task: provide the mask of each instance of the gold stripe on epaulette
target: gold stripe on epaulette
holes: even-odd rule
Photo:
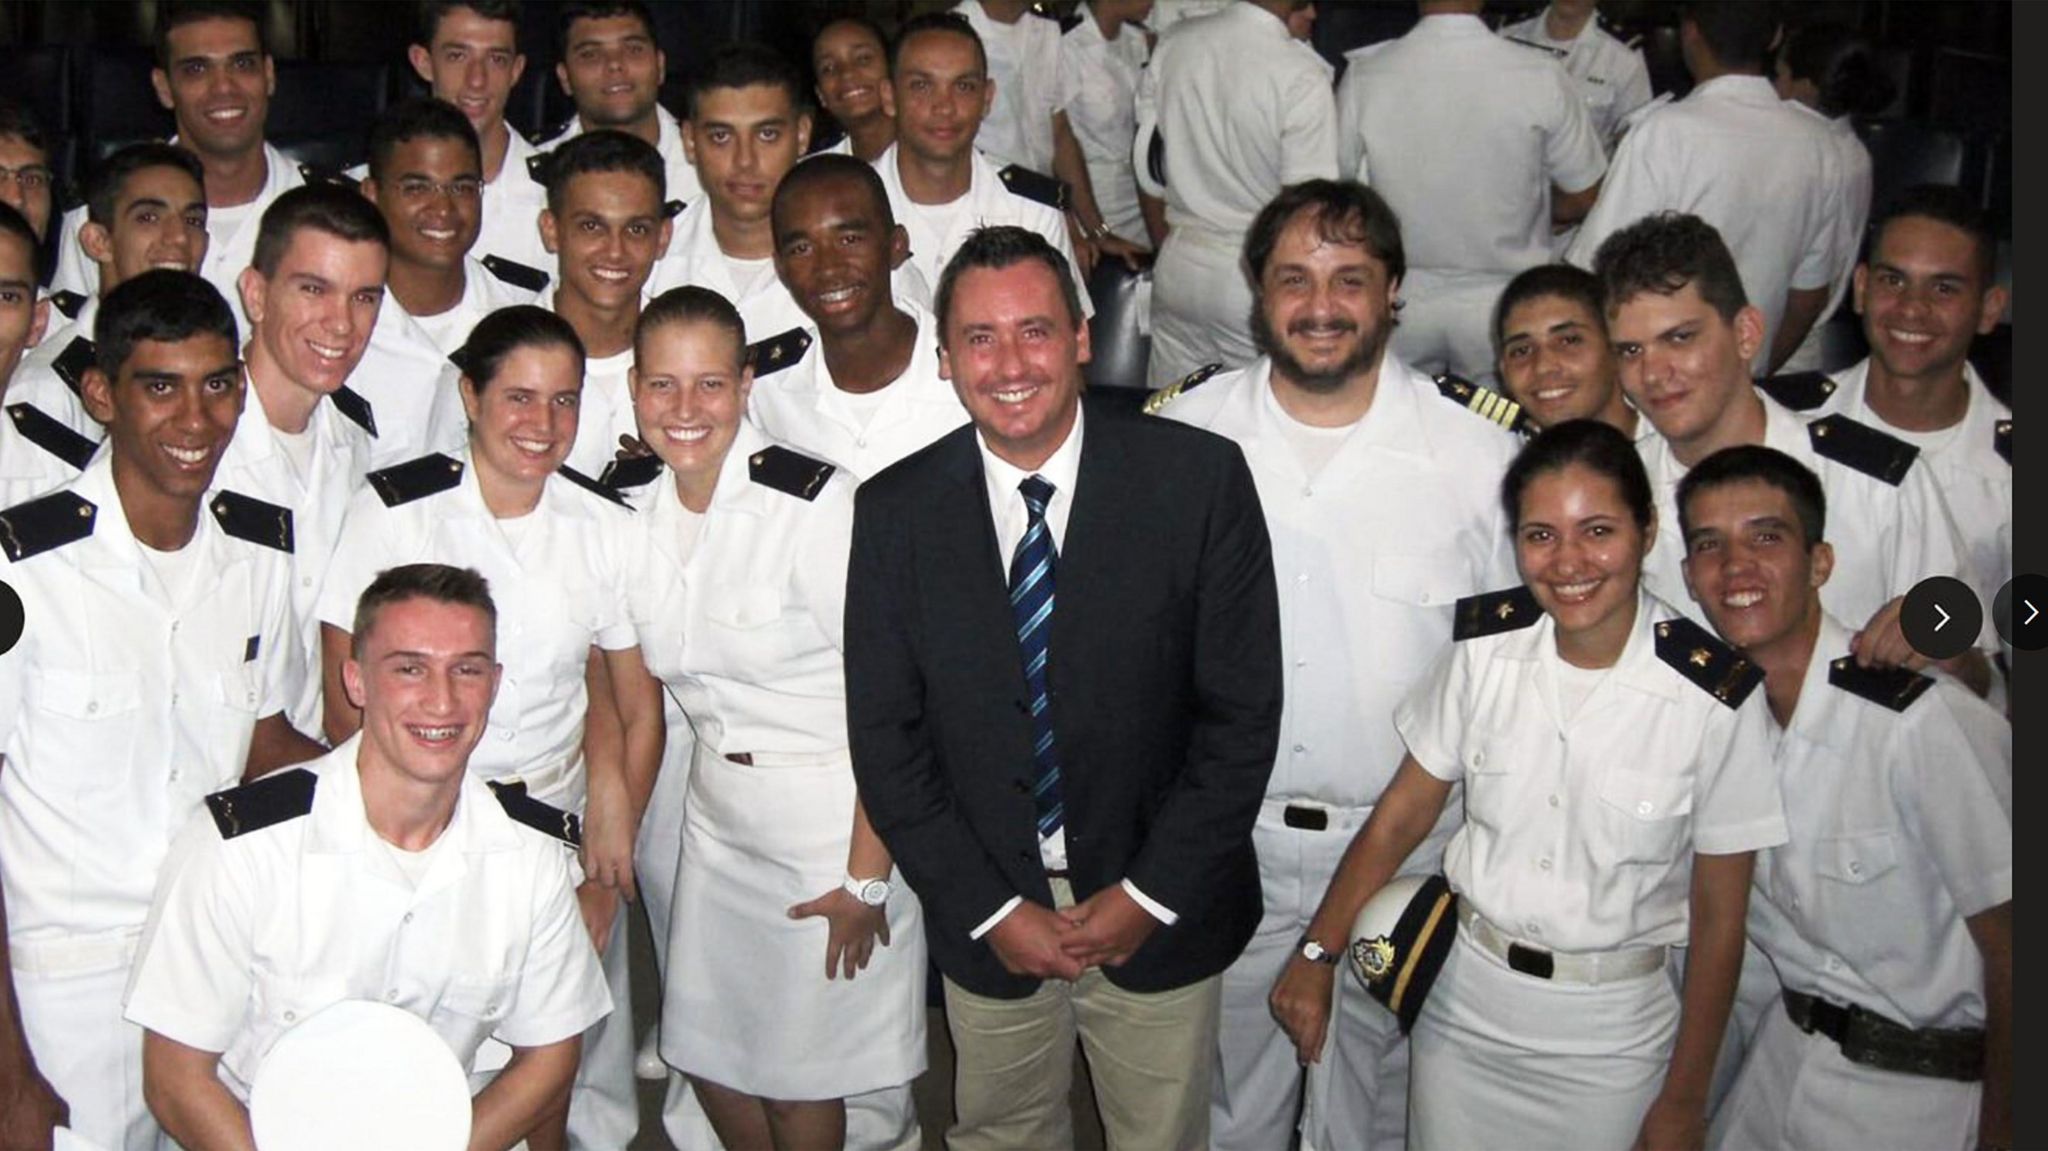
[[[1156,415],[1167,405],[1180,395],[1186,381],[1182,380],[1156,390],[1144,401],[1143,412],[1148,415]]]

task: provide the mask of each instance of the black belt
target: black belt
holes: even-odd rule
[[[1983,1079],[1984,1031],[1979,1028],[1910,1028],[1856,1005],[1844,1006],[1787,989],[1782,993],[1788,1017],[1805,1033],[1818,1034],[1837,1043],[1844,1057],[1855,1063],[1906,1074],[1969,1082]]]
[[[1296,804],[1288,804],[1283,811],[1283,824],[1290,828],[1315,831],[1327,830],[1329,823],[1329,812],[1322,808]]]

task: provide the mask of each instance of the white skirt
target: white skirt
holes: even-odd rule
[[[1412,1151],[1468,1151],[1475,1148],[1567,1149],[1574,1151],[1629,1148],[1664,1079],[1678,1024],[1679,1000],[1668,973],[1660,969],[1638,978],[1596,986],[1551,983],[1514,971],[1459,933],[1412,1031],[1409,1142]]]
[[[856,791],[849,761],[844,755],[816,766],[742,766],[699,742],[690,774],[664,981],[661,1052],[671,1066],[750,1095],[789,1100],[833,1099],[908,1083],[926,1066],[925,1007],[926,951],[918,902],[898,875],[887,909],[891,940],[853,980],[825,978],[828,923],[822,916],[792,920],[786,910],[839,887],[846,873]]]

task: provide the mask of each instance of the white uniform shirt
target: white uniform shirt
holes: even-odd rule
[[[461,346],[477,322],[498,308],[536,302],[535,294],[498,279],[474,257],[465,258],[464,295],[453,308],[425,320],[411,316],[390,291],[385,292],[369,344],[347,384],[371,402],[377,418],[377,434],[371,442],[371,468],[389,467],[433,451],[448,451],[460,446],[467,434],[459,392],[459,370],[454,369],[448,355]]]
[[[1598,199],[1566,254],[1570,262],[1590,268],[1601,241],[1644,216],[1665,209],[1695,214],[1717,229],[1732,254],[1749,300],[1766,316],[1766,332],[1755,362],[1760,369],[1782,320],[1788,291],[1830,287],[1833,271],[1834,223],[1830,218],[1835,157],[1826,124],[1780,100],[1768,79],[1751,75],[1724,75],[1697,86],[1686,97],[1648,113],[1622,138]]]
[[[0,419],[0,508],[6,508],[46,493],[78,477],[81,469],[44,447],[28,439],[20,429],[18,421],[28,415],[26,410],[35,406],[16,398],[10,389],[5,398],[5,417]]]
[[[1286,677],[1279,749],[1267,790],[1269,798],[1307,800],[1344,808],[1369,808],[1391,781],[1404,751],[1391,719],[1396,708],[1450,642],[1456,600],[1515,582],[1509,533],[1498,499],[1499,480],[1519,446],[1513,435],[1443,399],[1432,381],[1389,355],[1382,360],[1374,403],[1317,475],[1307,475],[1288,438],[1289,417],[1273,396],[1268,358],[1179,395],[1161,414],[1226,436],[1240,445],[1254,475],[1271,538],[1280,600],[1282,653]],[[1388,498],[1392,491],[1408,491],[1414,498]]]
[[[343,414],[331,399],[316,404],[306,431],[312,439],[310,461],[304,475],[266,415],[252,383],[234,434],[217,470],[213,487],[246,494],[293,510],[294,549],[291,558],[291,606],[302,652],[319,653],[319,622],[316,607],[321,585],[340,536],[345,515],[370,466],[371,441],[366,431]],[[321,730],[321,676],[307,673],[286,714],[296,729],[317,738]]]
[[[711,202],[708,197],[695,200],[675,221],[667,253],[655,264],[645,291],[650,298],[675,287],[693,285],[713,290],[737,307],[745,326],[748,341],[755,342],[798,327],[809,326],[809,321],[771,267],[743,292],[734,275],[732,263],[720,247],[713,226]]]
[[[2013,898],[2011,726],[2000,714],[1956,683],[1939,679],[1901,712],[1829,684],[1830,664],[1847,654],[1850,630],[1832,618],[1824,621],[1791,724],[1779,734],[1776,761],[1791,839],[1758,854],[1748,923],[1750,935],[1772,959],[1786,988],[1844,1004],[1856,1004],[1913,1028],[1981,1026],[1985,1020],[1982,958],[1963,920]]]
[[[1759,391],[1767,415],[1763,445],[1785,453],[1817,474],[1827,501],[1825,537],[1835,552],[1834,574],[1819,591],[1829,613],[1860,628],[1889,600],[1907,593],[1920,580],[1933,575],[1953,575],[1974,587],[1981,586],[1964,553],[1957,530],[1927,467],[1916,462],[1897,486],[1815,452],[1807,420]],[[1658,535],[1642,566],[1645,588],[1703,624],[1709,623],[1685,590],[1681,565],[1686,550],[1678,528],[1677,485],[1687,471],[1661,435],[1652,432],[1636,441],[1657,503]]]
[[[97,442],[105,437],[105,428],[86,411],[74,382],[63,379],[58,362],[63,359],[74,368],[91,365],[94,327],[100,302],[97,295],[87,295],[77,317],[46,333],[44,340],[24,354],[5,393],[6,403],[28,402],[73,430]],[[74,350],[81,340],[84,346]]]
[[[306,182],[299,165],[266,141],[262,147],[267,170],[264,185],[252,202],[231,207],[209,207],[207,227],[210,245],[198,273],[221,292],[234,312],[240,335],[246,338],[250,327],[236,283],[241,271],[251,263],[262,214],[279,195]],[[71,290],[87,296],[96,296],[99,286],[98,266],[85,256],[77,237],[87,217],[83,204],[65,213],[58,250],[58,264],[52,279],[52,290]]]
[[[951,224],[942,233],[934,227],[926,209],[912,201],[904,189],[898,170],[896,143],[873,162],[886,188],[893,216],[908,232],[911,251],[905,267],[914,266],[925,284],[935,291],[944,267],[974,229],[987,225],[1018,225],[1040,234],[1066,257],[1073,268],[1084,315],[1093,316],[1093,305],[1074,256],[1061,210],[1013,192],[1004,184],[997,166],[978,152],[973,152],[970,188],[965,196],[942,207],[954,210]],[[901,285],[900,272],[892,278],[892,285]]]
[[[598,478],[618,454],[620,434],[639,435],[637,421],[632,402],[628,374],[633,366],[634,352],[629,348],[608,357],[586,359],[577,435],[565,464],[591,478]]]
[[[1509,935],[1549,950],[1594,952],[1686,943],[1692,854],[1734,854],[1784,843],[1786,829],[1770,754],[1769,717],[1761,684],[1733,709],[1665,663],[1655,650],[1657,624],[1677,616],[1672,608],[1643,593],[1625,650],[1571,717],[1560,714],[1555,623],[1545,614],[1533,625],[1455,643],[1396,712],[1396,723],[1410,752],[1432,776],[1464,783],[1466,821],[1445,852],[1446,873],[1453,888],[1475,911]]]
[[[1401,39],[1354,51],[1338,91],[1340,171],[1372,185],[1398,213],[1409,271],[1483,273],[1498,279],[1550,260],[1550,186],[1578,192],[1598,182],[1606,166],[1599,139],[1567,73],[1548,54],[1495,37],[1475,15],[1429,15]]]
[[[560,476],[549,477],[538,506],[516,525],[517,544],[487,508],[466,450],[453,458],[464,468],[455,487],[388,507],[373,486],[356,494],[318,604],[321,621],[346,631],[352,627],[357,599],[379,571],[405,563],[436,562],[473,567],[487,578],[498,610],[497,643],[503,674],[484,737],[469,761],[469,771],[487,780],[519,775],[533,797],[569,810],[582,811],[585,789],[582,743],[587,704],[586,663],[590,647],[625,651],[638,643],[624,612],[624,577],[631,513]]]
[[[206,503],[186,552],[194,573],[181,599],[166,591],[132,532],[113,485],[111,452],[104,452],[62,491],[95,505],[91,536],[0,566],[0,576],[22,599],[27,625],[19,645],[0,660],[0,744],[7,760],[0,774],[0,879],[4,879],[14,964],[56,974],[66,945],[131,939],[144,920],[160,866],[175,835],[208,793],[234,783],[244,770],[254,723],[287,709],[305,665],[290,614],[288,557],[284,552],[228,535]]]
[[[982,41],[995,91],[994,103],[978,130],[974,145],[1001,165],[1016,164],[1044,174],[1052,174],[1054,151],[1051,116],[1060,106],[1058,80],[1061,34],[1058,21],[1028,9],[1014,24],[1004,24],[990,17],[978,0],[961,0],[952,11],[966,19]]]
[[[540,151],[517,131],[508,129],[508,146],[498,177],[485,183],[481,204],[481,230],[470,252],[477,258],[494,255],[542,270],[553,268],[555,260],[541,241],[537,216],[546,206],[546,189],[531,176],[528,159]]]
[[[1973,584],[1984,604],[1990,605],[1999,587],[2015,574],[2012,532],[2014,489],[2011,463],[1998,451],[1999,427],[2010,428],[2011,410],[1991,393],[1973,367],[1965,366],[1968,407],[1962,420],[1952,428],[1936,433],[1909,432],[1890,426],[1867,404],[1868,359],[1831,377],[1837,389],[1812,415],[1844,414],[1919,446],[1917,471],[1927,471],[1952,516],[1977,583]]]
[[[1159,42],[1139,84],[1134,165],[1144,165],[1152,125],[1164,139],[1167,221],[1173,229],[1191,225],[1240,242],[1255,216],[1283,186],[1312,178],[1336,177],[1336,111],[1331,86],[1334,69],[1309,46],[1292,38],[1281,20],[1253,4],[1237,3],[1210,15],[1176,24]]]
[[[896,305],[916,318],[917,334],[911,358],[903,373],[881,389],[871,415],[863,422],[855,400],[837,388],[825,363],[822,340],[814,340],[801,360],[785,370],[756,376],[749,403],[750,417],[772,438],[845,469],[863,480],[969,421],[952,383],[939,377],[936,319],[925,309],[902,299]]]
[[[1645,59],[1640,49],[1619,39],[1602,26],[1597,17],[1588,20],[1576,37],[1567,41],[1554,40],[1545,30],[1548,8],[1530,18],[1504,27],[1500,35],[1561,53],[1563,65],[1574,81],[1603,146],[1614,140],[1624,116],[1648,103],[1653,95]]]
[[[318,779],[309,813],[224,840],[209,812],[196,814],[178,840],[157,896],[125,1003],[128,1020],[193,1048],[221,1053],[222,1081],[244,1102],[261,1061],[280,1034],[330,1004],[353,999],[391,1003],[425,1020],[466,1068],[489,1036],[522,1047],[539,1047],[579,1034],[611,1010],[610,996],[572,893],[567,844],[512,821],[480,780],[465,778],[451,820],[433,847],[416,888],[366,818],[357,760],[360,735],[305,766]]]
[[[670,472],[635,493],[636,574],[627,581],[628,609],[650,671],[673,691],[704,745],[721,751],[796,754],[842,754],[847,744],[842,631],[855,480],[837,468],[808,500],[751,479],[750,458],[774,442],[744,420],[721,468],[717,487],[692,546],[685,547],[684,510]]]
[[[663,159],[665,168],[665,198],[691,204],[701,197],[702,189],[695,170],[685,152],[679,121],[664,107],[657,104],[658,135],[657,150]],[[539,147],[539,151],[551,151],[585,130],[580,117],[572,117],[565,129]],[[552,267],[552,260],[545,260],[537,266]],[[545,189],[541,190],[541,205],[545,207]]]
[[[1132,152],[1137,130],[1135,101],[1138,83],[1150,53],[1144,29],[1127,21],[1115,40],[1105,40],[1096,18],[1084,3],[1076,12],[1082,19],[1059,40],[1057,107],[1064,111],[1084,158],[1096,204],[1109,228],[1122,239],[1150,246],[1140,209]]]
[[[1873,171],[1871,155],[1856,133],[1848,115],[1831,120],[1795,101],[1787,101],[1788,105],[1824,125],[1834,157],[1831,173],[1831,198],[1827,216],[1832,229],[1832,288],[1827,303],[1802,343],[1780,368],[1781,372],[1812,371],[1821,369],[1821,330],[1826,321],[1837,313],[1849,293],[1872,205]]]

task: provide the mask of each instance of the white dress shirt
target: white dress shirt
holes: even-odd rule
[[[679,121],[664,107],[657,104],[658,138],[656,146],[665,165],[665,199],[691,204],[702,196],[702,188],[695,170],[685,152]],[[572,117],[565,129],[538,148],[542,151],[551,151],[585,130],[580,117]],[[543,189],[542,198],[545,207],[545,193]],[[539,266],[548,267],[551,261]]]
[[[1603,147],[1610,145],[1620,130],[1622,118],[1651,101],[1653,93],[1643,52],[1631,42],[1625,43],[1603,27],[1598,17],[1589,18],[1576,37],[1563,41],[1551,38],[1545,27],[1549,8],[1530,18],[1504,27],[1500,35],[1561,53],[1563,64],[1577,86]]]
[[[694,285],[715,291],[736,307],[745,325],[747,339],[752,343],[792,329],[809,325],[809,321],[771,268],[743,287],[736,279],[731,258],[720,248],[714,229],[711,202],[708,197],[693,201],[675,221],[667,253],[654,265],[645,292],[651,298],[677,286]]]
[[[944,267],[974,229],[987,225],[1017,225],[1039,233],[1064,255],[1073,268],[1084,316],[1093,315],[1092,302],[1072,251],[1062,211],[1011,191],[1003,182],[997,166],[977,151],[971,154],[972,176],[966,195],[943,206],[924,206],[912,201],[903,186],[898,167],[897,144],[893,144],[873,163],[883,181],[894,217],[908,232],[911,250],[906,266],[914,265],[924,282],[936,290]],[[935,222],[935,216],[946,217],[943,226]]]
[[[960,0],[953,11],[968,21],[982,42],[995,90],[994,104],[979,127],[974,145],[1000,165],[1017,164],[1043,174],[1052,174],[1054,153],[1051,116],[1059,108],[1058,77],[1061,34],[1057,20],[1028,9],[1013,23],[1007,25],[989,16],[979,0]]]
[[[546,206],[546,188],[532,177],[528,160],[540,151],[517,131],[508,129],[508,146],[498,177],[485,183],[481,205],[481,230],[470,254],[478,258],[493,255],[542,270],[553,269],[555,262],[540,238],[538,216]]]
[[[1096,204],[1104,221],[1119,238],[1150,247],[1139,204],[1132,154],[1136,133],[1136,91],[1150,52],[1143,28],[1126,21],[1115,40],[1106,40],[1093,13],[1085,3],[1076,10],[1081,22],[1060,37],[1057,70],[1058,78],[1056,106],[1065,113],[1084,158]]]
[[[1801,344],[1779,369],[1783,372],[1821,370],[1821,336],[1823,325],[1840,309],[1850,290],[1872,205],[1873,171],[1871,154],[1855,132],[1849,115],[1828,119],[1794,100],[1786,103],[1823,124],[1835,159],[1831,174],[1831,203],[1827,214],[1832,230],[1831,268],[1833,285],[1827,302]]]
[[[82,367],[92,364],[93,334],[100,300],[97,294],[88,294],[76,317],[48,331],[42,341],[23,355],[5,392],[6,403],[28,402],[72,430],[96,442],[104,438],[105,428],[85,410],[79,391]],[[68,371],[74,378],[63,378]],[[66,366],[60,369],[60,359]]]

